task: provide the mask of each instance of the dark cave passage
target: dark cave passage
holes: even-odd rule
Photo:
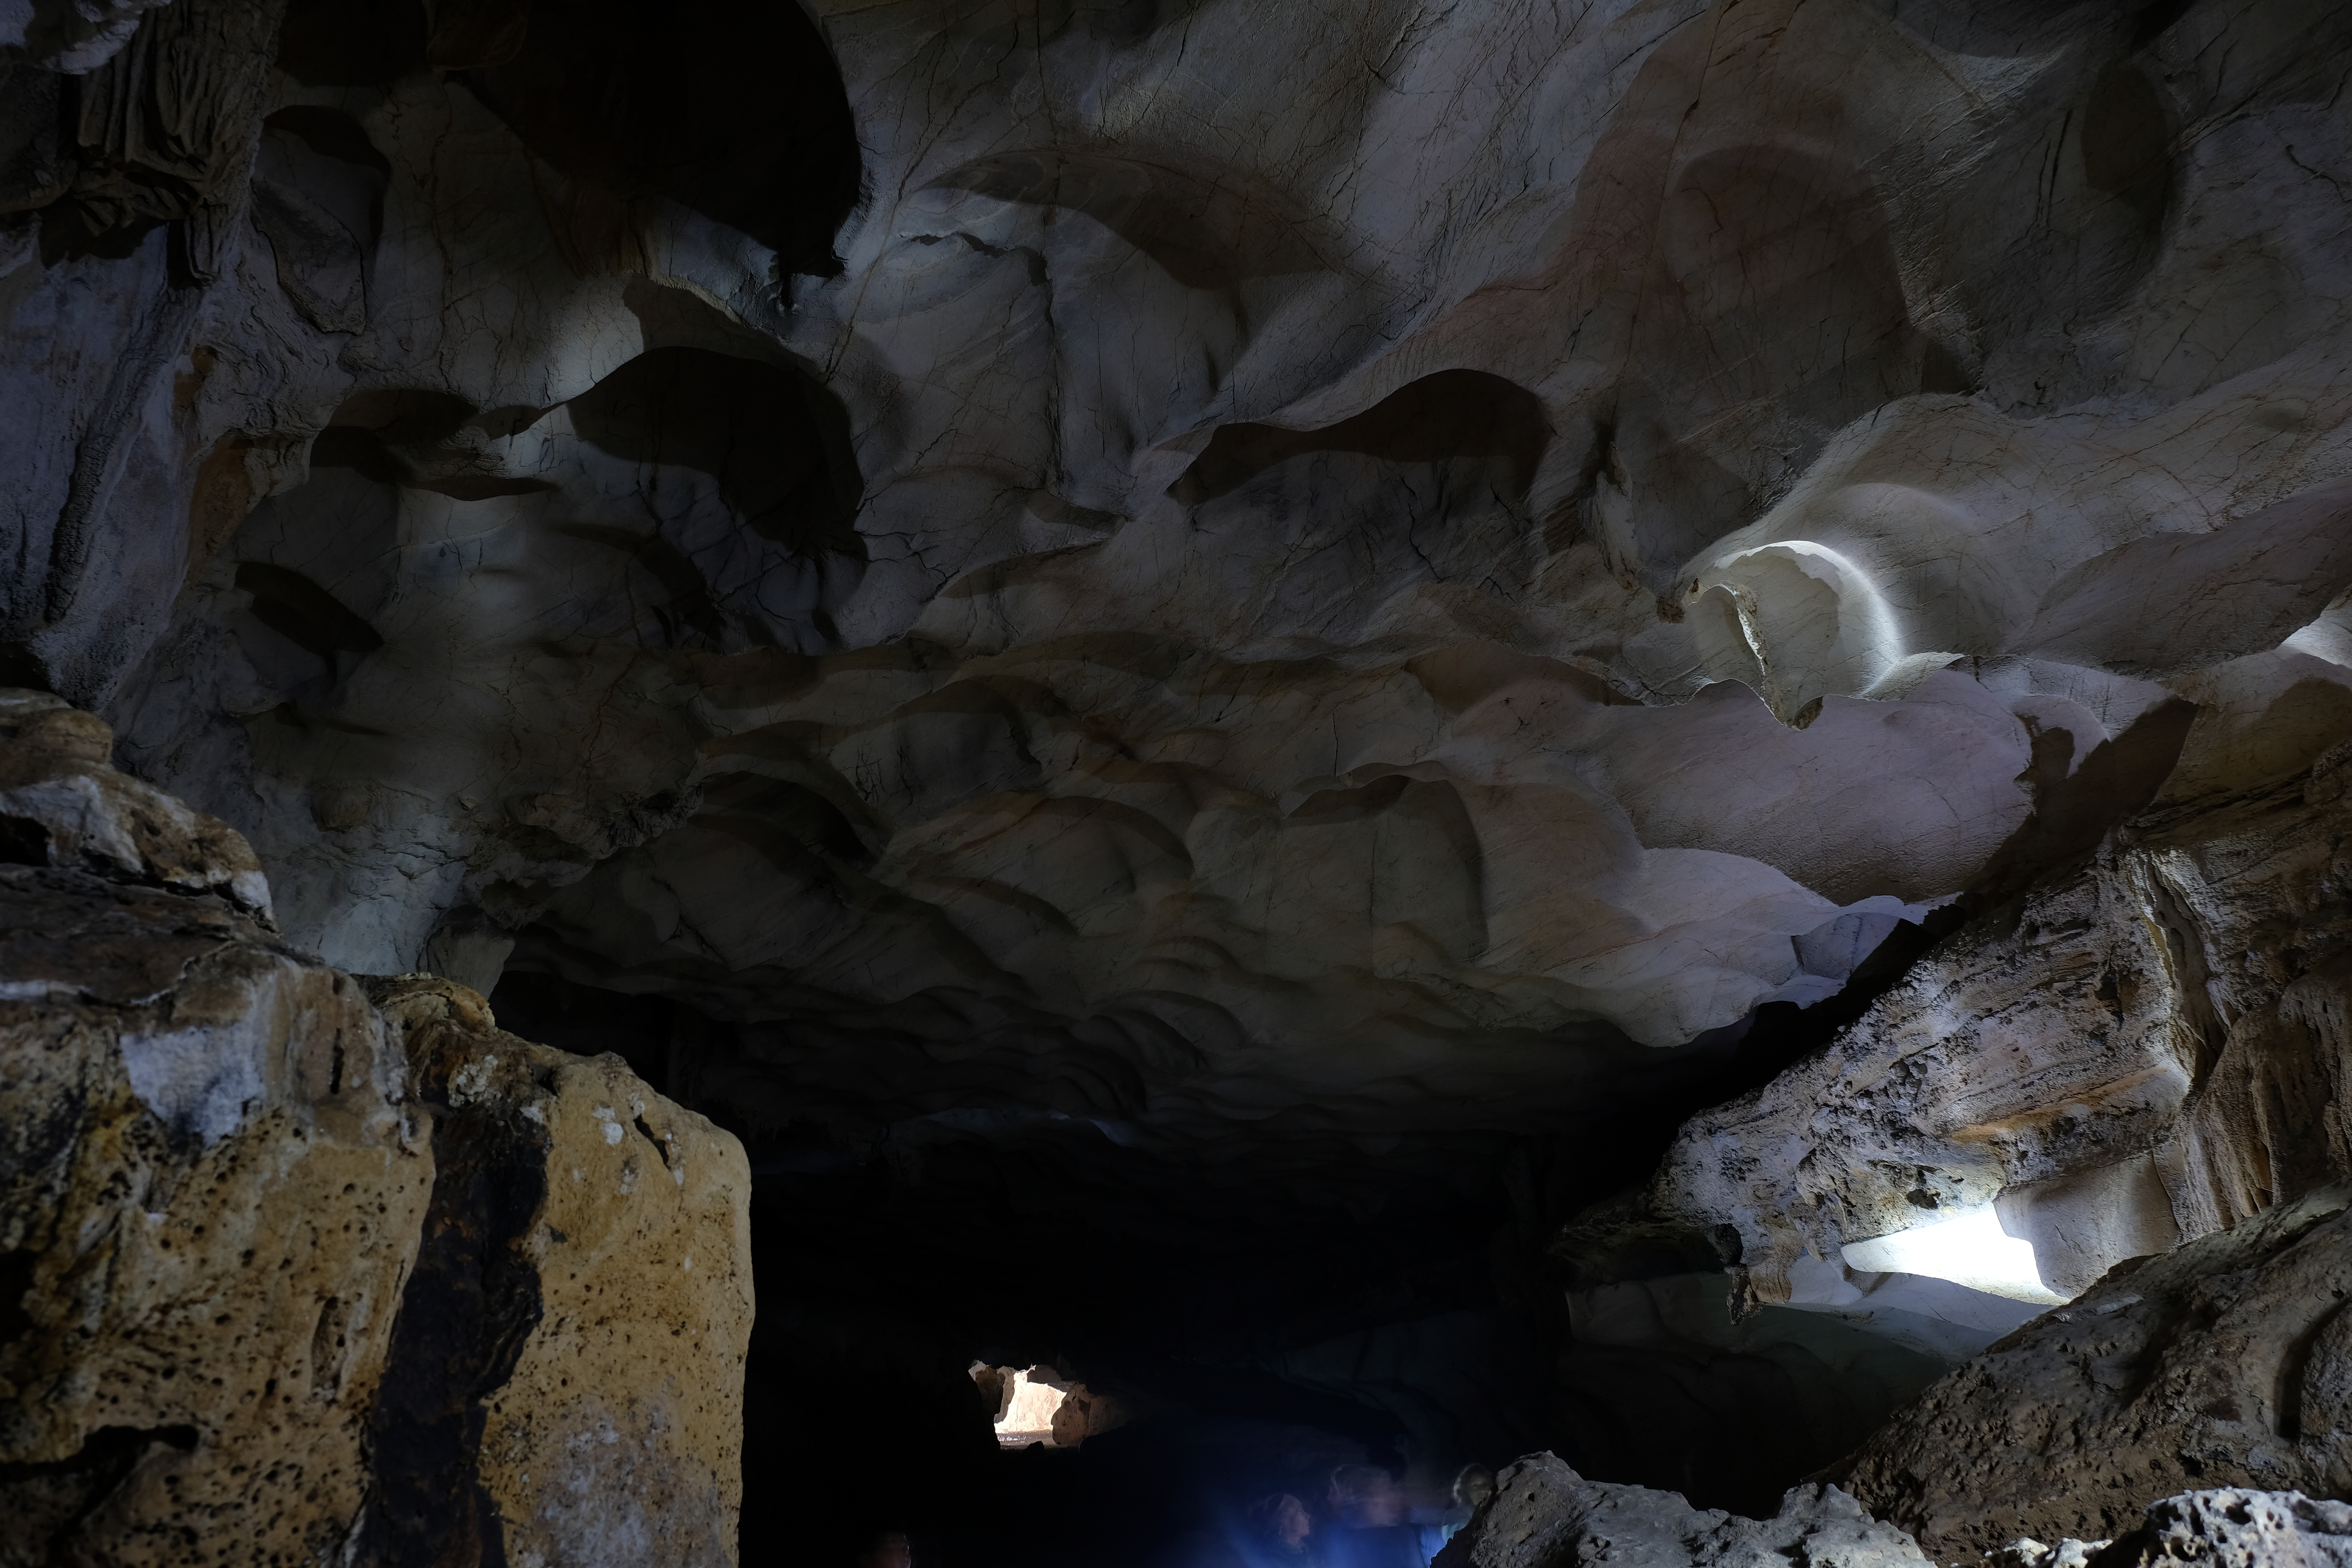
[[[1549,1136],[1424,1136],[1353,1163],[1319,1158],[1312,1192],[1264,1163],[1237,1172],[1120,1147],[1085,1121],[958,1118],[887,1125],[868,1141],[836,1141],[814,1122],[761,1128],[724,1100],[694,1095],[744,1054],[740,1034],[677,1005],[510,970],[490,999],[505,1026],[572,1051],[620,1053],[651,1085],[705,1110],[744,1139],[754,1179],[751,1240],[759,1307],[747,1373],[743,1562],[851,1563],[876,1531],[906,1529],[927,1564],[1149,1564],[1194,1568],[1239,1561],[1251,1504],[1288,1492],[1328,1524],[1333,1471],[1367,1463],[1396,1475],[1417,1518],[1443,1515],[1454,1475],[1549,1447],[1591,1477],[1682,1490],[1697,1505],[1769,1517],[1787,1486],[1843,1453],[1946,1363],[1897,1351],[1857,1363],[1819,1344],[1756,1352],[1651,1332],[1639,1342],[1580,1344],[1565,1304],[1570,1290],[1718,1270],[1729,1260],[1706,1237],[1602,1229],[1600,1246],[1562,1247],[1562,1226],[1624,1192],[1623,1173],[1653,1167],[1690,1113],[1768,1081],[1901,973],[1900,959],[1880,963],[1832,1006],[1776,1005],[1752,1024],[1669,1054],[1622,1047],[1593,1103]],[[1000,1448],[972,1363],[1050,1367],[1118,1402],[1127,1421],[1069,1449]]]

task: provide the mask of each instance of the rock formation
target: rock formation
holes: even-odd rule
[[[2095,1559],[2104,1568],[2153,1568],[2153,1564],[2199,1562],[2235,1567],[2258,1563],[2329,1568],[2352,1559],[2352,1513],[2344,1503],[2307,1499],[2297,1492],[2269,1493],[2219,1489],[2182,1494],[2150,1505],[2140,1526],[2115,1542],[2063,1542],[2051,1548],[2027,1538],[2011,1543],[1998,1555],[2004,1568],[2033,1568]]]
[[[308,1563],[340,1544],[366,1497],[366,1433],[435,1173],[397,1048],[352,979],[289,950],[268,927],[267,889],[236,834],[109,768],[105,726],[49,697],[0,692],[10,864],[0,868],[1,1125],[7,1132],[0,1175],[1,1486],[13,1519],[4,1555],[22,1563]]]
[[[2113,1270],[2093,1289],[2016,1332],[1929,1388],[1835,1470],[1839,1482],[1880,1515],[1910,1529],[1939,1558],[1973,1555],[2016,1537],[2105,1539],[2125,1534],[2147,1500],[2193,1486],[2227,1486],[2335,1497],[2352,1489],[2352,1325],[2340,1310],[2352,1286],[2352,1189],[2336,1185],[2269,1211],[2257,1220]]]
[[[1759,1300],[1790,1300],[1856,1242],[1992,1205],[2008,1234],[2030,1245],[2047,1301],[2075,1296],[2115,1265],[2220,1229],[2352,1171],[2345,1127],[2344,928],[2333,916],[2352,818],[2345,815],[2342,749],[2266,789],[2163,803],[2122,827],[2083,871],[2014,898],[1962,928],[1923,959],[1826,1050],[1741,1100],[1707,1112],[1685,1127],[1657,1181],[1653,1205],[1689,1223],[1734,1226],[1748,1288]]]
[[[1834,1485],[1792,1489],[1773,1518],[1758,1521],[1691,1509],[1674,1495],[1636,1487],[1589,1482],[1547,1452],[1524,1458],[1502,1472],[1498,1493],[1436,1561],[1434,1568],[1564,1568],[1568,1564],[1723,1564],[1727,1568],[1774,1568],[1781,1561],[1841,1568],[1894,1568],[1932,1562],[1907,1534],[1871,1516]],[[2053,1545],[2022,1537],[1983,1557],[1998,1568],[2150,1568],[2168,1563],[2208,1563],[2219,1568],[2333,1568],[2352,1560],[2352,1505],[2307,1498],[2300,1492],[2215,1489],[2168,1496],[2137,1511],[2137,1522],[2116,1540],[2064,1539]]]
[[[1787,1562],[1849,1568],[1916,1568],[1930,1562],[1902,1531],[1873,1520],[1853,1500],[1833,1487],[1809,1486],[1790,1490],[1775,1517],[1759,1521],[1691,1508],[1676,1495],[1639,1487],[1589,1482],[1548,1453],[1525,1458],[1501,1473],[1497,1495],[1438,1561],[1441,1568],[1555,1568],[1563,1563],[1723,1564],[1725,1568],[1771,1568]]]
[[[110,768],[106,726],[46,694],[0,690],[0,1490],[13,1519],[0,1561],[27,1563],[439,1563],[455,1543],[506,1563],[729,1564],[740,1494],[740,1373],[751,1310],[745,1227],[749,1180],[735,1140],[654,1094],[614,1058],[580,1060],[496,1031],[478,996],[437,979],[363,984],[290,949],[274,931],[267,884],[234,830]]]
[[[441,1561],[449,1542],[474,1537],[485,1561],[726,1567],[735,1562],[735,1522],[740,1501],[741,1369],[751,1314],[744,1158],[735,1139],[657,1095],[611,1056],[583,1060],[499,1031],[478,994],[432,976],[406,976],[371,986],[379,1009],[404,1043],[420,1097],[433,1108],[437,1177],[392,1353],[398,1374],[377,1405],[373,1430],[381,1489],[365,1546],[385,1562]]]

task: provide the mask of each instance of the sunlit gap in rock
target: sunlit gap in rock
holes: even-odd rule
[[[1866,1273],[1901,1273],[1943,1279],[1974,1289],[2022,1301],[2059,1305],[2070,1299],[2043,1285],[2031,1242],[2007,1235],[1993,1205],[1987,1205],[1969,1213],[1874,1238],[1844,1244],[1840,1251],[1847,1267]]]
[[[992,1422],[996,1441],[1003,1448],[1075,1448],[1089,1437],[1125,1425],[1129,1415],[1116,1400],[1090,1393],[1083,1384],[1072,1382],[1048,1367],[994,1367],[975,1361],[969,1373],[984,1395],[998,1401]]]

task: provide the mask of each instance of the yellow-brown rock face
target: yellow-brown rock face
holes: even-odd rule
[[[431,1153],[403,1100],[404,1072],[362,988],[345,974],[289,952],[221,897],[114,882],[71,866],[0,865],[0,1509],[8,1518],[0,1563],[308,1564],[347,1535],[367,1489],[364,1436],[433,1176]],[[93,836],[124,837],[104,810],[127,792],[100,785],[79,793]],[[89,773],[32,767],[21,740],[10,752],[8,773],[87,780]],[[236,837],[206,818],[204,833]]]
[[[394,1451],[410,1452],[434,1430],[426,1393],[434,1371],[472,1377],[482,1406],[472,1482],[463,1489],[475,1529],[498,1531],[507,1563],[532,1567],[732,1564],[740,1488],[742,1368],[753,1313],[748,1231],[749,1166],[735,1138],[655,1093],[614,1056],[583,1059],[500,1032],[479,995],[451,982],[418,974],[381,984],[379,1004],[405,1041],[421,1094],[437,1108],[435,1144],[443,1173],[403,1330],[403,1368],[419,1373],[418,1385],[388,1401],[381,1426]],[[448,1524],[450,1498],[425,1473],[384,1478],[390,1504],[413,1496],[421,1511],[386,1520],[384,1540],[421,1542]],[[470,1321],[447,1312],[484,1259],[489,1310]],[[488,1188],[506,1194],[487,1211],[461,1200]]]
[[[612,1056],[584,1060],[501,1033],[475,993],[423,976],[377,983],[383,1014],[355,978],[289,950],[267,930],[268,894],[246,843],[226,826],[112,770],[106,725],[39,694],[0,691],[0,1565],[310,1564],[328,1559],[386,1568],[501,1561],[519,1568],[731,1565],[740,1495],[742,1362],[751,1321],[746,1162],[735,1139],[656,1095]]]

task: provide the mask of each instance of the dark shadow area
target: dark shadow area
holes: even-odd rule
[[[677,465],[709,474],[754,531],[809,555],[826,551],[864,561],[865,542],[853,523],[861,493],[845,412],[837,399],[802,373],[703,348],[675,346],[652,349],[621,365],[569,404],[573,428],[584,438],[610,455],[642,463]]]
[[[509,124],[537,155],[618,204],[665,197],[740,230],[777,252],[780,271],[829,277],[840,272],[832,237],[863,196],[863,162],[845,86],[817,25],[801,6],[734,0],[696,7],[689,20],[667,9],[604,0],[489,0],[480,5],[429,6],[417,0],[293,0],[280,36],[278,65],[304,85],[383,85],[429,67],[459,79]]]
[[[1795,1352],[1727,1355],[1699,1346],[1578,1345],[1565,1307],[1569,1288],[1719,1268],[1732,1259],[1705,1237],[1621,1249],[1601,1264],[1552,1250],[1564,1224],[1654,1168],[1681,1122],[1817,1048],[1939,934],[1906,928],[1836,1005],[1774,1010],[1675,1051],[1599,1052],[1591,1095],[1543,1136],[1412,1132],[1375,1156],[1339,1137],[1234,1135],[1214,1160],[1114,1143],[1082,1116],[981,1110],[982,1089],[947,1097],[963,1110],[924,1110],[957,1078],[957,1056],[854,1038],[819,1047],[815,1061],[778,1055],[779,1025],[728,1026],[676,1003],[510,970],[491,999],[503,1026],[575,1052],[619,1051],[654,1084],[742,1136],[753,1168],[752,1249],[759,1305],[747,1381],[743,1562],[848,1564],[876,1529],[908,1529],[927,1568],[1118,1563],[1200,1568],[1234,1563],[1223,1535],[1255,1500],[1286,1491],[1320,1504],[1333,1466],[1381,1465],[1426,1494],[1465,1461],[1495,1466],[1549,1447],[1590,1476],[1688,1489],[1695,1503],[1769,1514],[1782,1490],[1884,1415],[1884,1388],[1908,1367],[1843,1391],[1838,1371]],[[1069,1450],[1000,1450],[970,1366],[1052,1366],[1126,1408],[1132,1419]]]
[[[814,20],[800,5],[735,0],[696,7],[690,26],[667,10],[614,0],[536,0],[523,23],[427,41],[436,67],[466,69],[465,81],[539,153],[573,177],[592,182],[623,201],[665,196],[730,226],[777,251],[782,271],[821,276],[839,274],[832,237],[861,198],[864,174],[855,123],[839,72]]]
[[[1296,456],[1322,451],[1352,452],[1402,463],[1434,463],[1455,458],[1501,458],[1508,466],[1508,493],[1513,500],[1523,500],[1551,433],[1536,395],[1499,376],[1459,368],[1437,373],[1409,384],[1362,413],[1318,430],[1293,430],[1253,422],[1222,426],[1168,493],[1182,504],[1196,505],[1237,489],[1257,475]]]

